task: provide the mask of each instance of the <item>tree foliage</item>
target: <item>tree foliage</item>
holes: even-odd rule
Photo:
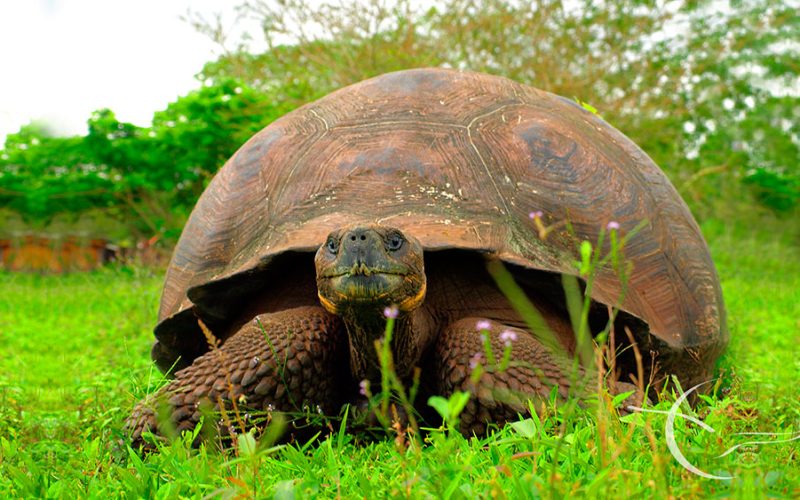
[[[98,110],[88,119],[88,133],[84,136],[63,138],[49,136],[45,130],[34,125],[25,126],[17,133],[8,136],[0,160],[0,204],[23,214],[32,225],[45,225],[57,214],[69,213],[76,216],[90,209],[104,208],[108,216],[126,225],[132,234],[139,237],[160,234],[172,240],[176,237],[187,214],[211,177],[237,147],[257,131],[288,110],[266,95],[232,79],[221,79],[212,85],[206,85],[178,99],[154,115],[152,126],[142,127],[119,121],[111,109]]]
[[[22,127],[17,133],[7,136],[4,149],[0,154],[0,205],[25,215],[30,220],[40,219],[56,213],[78,213],[89,208],[109,205],[108,188],[112,182],[86,157],[82,137],[52,137],[43,126],[32,124]]]

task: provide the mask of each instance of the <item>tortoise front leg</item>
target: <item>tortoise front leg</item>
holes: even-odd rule
[[[522,329],[507,326],[501,323],[482,318],[470,317],[457,321],[446,328],[438,337],[433,358],[433,385],[438,394],[447,397],[456,391],[468,391],[472,396],[461,415],[461,430],[464,435],[484,434],[488,423],[503,423],[528,413],[528,400],[548,397],[553,387],[557,387],[561,396],[566,397],[571,381],[569,370],[572,363],[556,360],[549,352],[532,334]],[[481,332],[477,326],[489,326],[483,333],[489,336],[495,363],[491,363],[486,354]],[[505,367],[501,367],[506,343],[511,345],[510,361]],[[472,379],[472,372],[479,363],[481,375],[475,383]]]
[[[168,418],[177,431],[192,430],[199,422],[203,406],[219,410],[222,403],[226,412],[231,413],[232,401],[236,401],[240,410],[268,410],[291,412],[301,411],[304,407],[319,408],[326,414],[337,413],[341,404],[342,383],[339,373],[347,374],[346,339],[340,320],[320,307],[300,307],[275,313],[261,314],[245,325],[222,345],[198,358],[188,367],[177,372],[174,379],[154,395],[137,405],[125,424],[135,446],[143,443],[142,432],[149,431],[159,435],[163,434],[157,417],[159,408],[166,405]]]

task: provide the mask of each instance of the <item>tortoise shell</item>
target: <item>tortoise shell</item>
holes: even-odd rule
[[[189,363],[205,343],[196,318],[223,324],[241,311],[240,303],[255,290],[269,291],[269,268],[286,252],[314,252],[325,240],[327,233],[343,225],[361,221],[393,225],[416,237],[427,251],[456,248],[478,251],[517,265],[539,270],[575,274],[576,239],[594,242],[609,221],[616,221],[624,234],[645,223],[626,245],[626,258],[633,266],[621,309],[646,322],[651,339],[637,339],[670,353],[679,365],[692,359],[700,372],[712,364],[728,339],[719,280],[700,230],[678,193],[649,157],[616,129],[570,100],[496,76],[440,69],[418,69],[387,74],[340,89],[273,122],[244,144],[215,176],[195,206],[171,258],[161,301],[153,356],[164,370],[180,356]],[[594,283],[592,299],[603,304],[617,304],[623,286],[611,270],[603,269]],[[530,213],[541,211],[544,224],[570,223],[573,231],[558,230],[541,239]]]

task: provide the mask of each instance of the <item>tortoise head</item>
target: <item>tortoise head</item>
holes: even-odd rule
[[[412,311],[423,302],[426,290],[423,251],[421,244],[414,238],[393,227],[378,225],[362,225],[344,227],[331,233],[316,254],[315,259],[318,294],[321,304],[332,314],[341,314],[348,311],[368,309],[379,310],[390,305],[396,305],[402,313]]]

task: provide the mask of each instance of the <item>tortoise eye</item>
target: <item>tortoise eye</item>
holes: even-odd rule
[[[386,248],[391,251],[395,251],[399,250],[402,246],[404,242],[404,238],[398,233],[393,233],[389,235],[386,241]]]
[[[336,254],[338,252],[338,248],[339,246],[338,242],[335,238],[331,237],[329,237],[325,245],[326,245],[327,250],[332,254]]]

